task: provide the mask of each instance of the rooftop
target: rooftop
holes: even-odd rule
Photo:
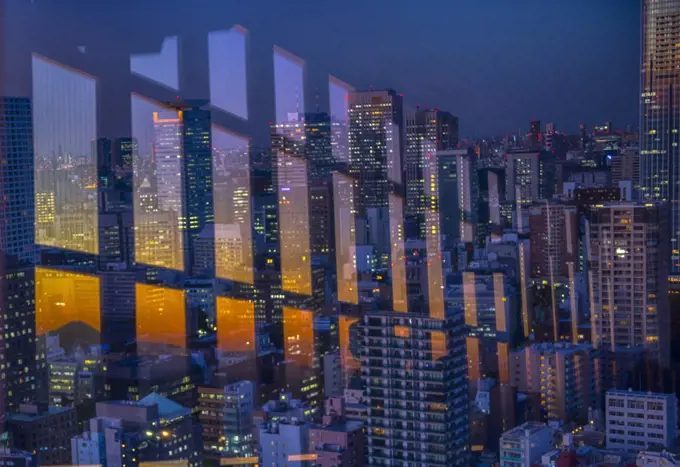
[[[525,423],[510,430],[506,432],[502,435],[502,440],[519,440],[526,439],[527,437],[548,429],[549,429],[546,424],[535,422],[525,422]]]

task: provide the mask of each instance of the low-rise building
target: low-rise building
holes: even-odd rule
[[[611,390],[606,393],[606,426],[607,448],[630,452],[635,452],[652,448],[659,448],[669,449],[674,448],[676,443],[677,417],[677,397],[673,394],[648,393],[635,391]]]
[[[527,422],[506,432],[501,436],[499,445],[500,463],[500,467],[530,467],[535,464],[540,463],[542,456],[553,448],[553,432],[548,426],[542,423],[531,422]]]

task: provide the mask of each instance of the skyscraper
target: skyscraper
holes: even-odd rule
[[[668,255],[668,210],[665,203],[648,203],[621,202],[604,204],[591,210],[587,230],[592,336],[592,341],[595,346],[605,345],[613,351],[618,347],[644,347],[652,359],[656,360],[663,366],[669,363],[670,340],[669,325],[669,307],[667,297]]]
[[[406,202],[407,236],[417,235],[424,238],[425,223],[424,219],[426,208],[424,180],[424,161],[428,154],[433,154],[437,151],[447,150],[455,148],[458,142],[458,118],[447,112],[434,109],[426,110],[405,111],[406,128],[405,163]]]
[[[37,385],[37,372],[35,330],[35,307],[33,303],[35,290],[33,266],[35,262],[34,237],[34,184],[33,161],[32,116],[31,102],[28,98],[0,97],[0,196],[3,200],[3,207],[0,211],[0,323],[5,331],[0,334],[0,375],[0,421],[8,410],[16,410],[21,402],[29,401],[35,396]]]
[[[680,95],[677,91],[680,86],[680,76],[677,72],[678,61],[676,44],[680,42],[680,31],[675,24],[680,16],[680,3],[674,0],[644,0],[642,8],[640,118],[640,182],[643,199],[670,201],[671,255],[670,274],[680,274],[680,208],[678,204],[680,197],[680,134]]]
[[[439,188],[441,229],[445,239],[445,246],[452,247],[461,242],[466,243],[471,243],[475,241],[475,234],[477,219],[477,175],[475,154],[471,149],[455,149],[437,152],[439,167]]]
[[[387,207],[390,182],[402,183],[403,97],[392,90],[373,91],[373,90],[352,92],[349,96],[349,173],[356,181],[357,190],[355,198],[355,206],[359,214],[363,215],[368,207]]]

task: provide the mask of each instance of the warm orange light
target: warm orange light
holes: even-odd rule
[[[183,156],[183,128],[181,112],[134,93],[131,97],[132,123],[132,136],[137,142],[137,152],[133,154],[133,176],[134,180],[133,201],[135,249],[135,262],[143,264],[177,270],[184,270],[183,230],[186,226],[186,220],[183,212],[185,196],[182,192]],[[153,158],[155,165],[147,163]]]
[[[441,331],[431,331],[432,360],[435,361],[440,359],[446,357],[447,353],[447,347],[446,336],[445,332]]]
[[[439,175],[438,159],[436,154],[425,156],[424,167],[424,179],[426,203],[425,209],[426,237],[428,282],[428,300],[430,317],[437,319],[444,319],[445,315],[442,256],[439,206]]]
[[[169,350],[182,354],[187,345],[185,306],[185,300],[184,291],[158,286],[143,284],[136,284],[136,314],[138,354],[143,355],[157,355]]]
[[[287,307],[283,307],[284,349],[285,359],[294,362],[303,367],[307,368],[311,368],[313,364],[315,344],[314,345],[313,312]]]
[[[279,209],[279,224],[281,251],[281,266],[282,286],[284,291],[308,295],[312,295],[311,276],[311,257],[309,229],[309,207],[307,177],[307,166],[305,160],[280,152],[277,158],[277,176],[278,184],[277,189]]]
[[[338,301],[358,304],[358,298],[355,227],[354,202],[354,189],[352,179],[339,173],[333,173],[333,192],[335,231]]]
[[[408,327],[404,326],[398,326],[398,325],[394,327],[394,329],[395,337],[404,338],[409,338],[410,336],[410,330]]]
[[[480,340],[476,337],[468,336],[466,339],[466,343],[468,362],[468,376],[470,381],[476,381],[480,379],[481,373],[481,361],[480,363],[481,345]]]
[[[351,340],[350,331],[352,325],[359,321],[358,318],[340,315],[339,320],[339,337],[340,347],[341,367],[346,375],[351,372],[360,370],[362,364],[355,358],[350,349],[350,344]]]
[[[289,462],[300,461],[313,461],[317,460],[317,454],[300,454],[298,455],[290,455],[288,456],[288,460]]]
[[[405,262],[404,229],[403,198],[390,193],[389,198],[390,243],[391,264],[392,270],[392,291],[393,307],[394,311],[407,312],[406,268]]]
[[[254,305],[251,301],[233,299],[224,297],[217,297],[217,338],[218,350],[229,353],[255,354],[256,350]]]
[[[55,269],[35,267],[36,335],[42,335],[57,331],[67,325],[80,322],[100,334],[101,330],[100,301],[100,281],[98,277]]]
[[[233,133],[217,125],[212,125],[213,159],[213,189],[215,224],[215,238],[214,247],[216,276],[224,279],[253,284],[252,240],[251,223],[251,186],[250,182],[251,170],[249,151],[249,141],[247,137]]]

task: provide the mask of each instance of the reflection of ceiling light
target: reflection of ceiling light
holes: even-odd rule
[[[616,254],[619,255],[624,255],[628,253],[629,252],[625,249],[621,248],[617,248],[616,250]]]

